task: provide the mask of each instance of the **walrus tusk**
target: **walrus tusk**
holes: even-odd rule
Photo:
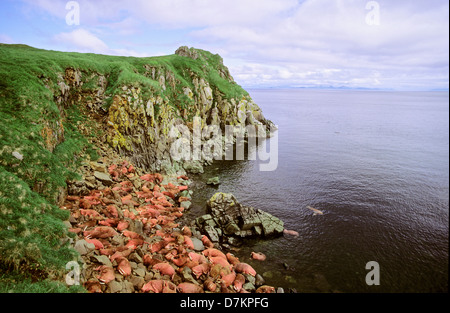
[[[315,213],[312,215],[316,215],[320,214],[318,215],[323,215],[323,212],[317,209],[310,207],[312,206],[307,206],[306,208],[311,210]]]

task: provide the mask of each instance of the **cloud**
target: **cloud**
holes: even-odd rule
[[[448,88],[449,38],[449,5],[447,0],[414,1],[404,0],[393,1],[385,0],[371,1],[379,6],[379,25],[369,25],[366,20],[372,9],[365,8],[369,0],[302,0],[173,0],[95,1],[79,0],[81,29],[56,35],[55,38],[78,51],[85,51],[111,54],[144,55],[135,51],[138,47],[158,51],[174,51],[179,44],[194,46],[221,54],[238,82],[245,86],[253,85],[260,79],[261,84],[274,85],[329,84],[346,85],[361,84],[365,87],[405,88],[418,86]],[[64,22],[66,12],[64,0],[25,0],[29,5]]]
[[[279,74],[273,73],[271,81],[275,84],[297,84],[302,75],[286,73],[314,73],[315,80],[324,84],[331,82],[352,86],[359,83],[365,87],[405,88],[408,76],[411,86],[417,86],[421,81],[424,86],[442,85],[443,80],[448,85],[448,2],[444,1],[419,2],[395,1],[378,1],[380,9],[380,24],[375,26],[366,24],[366,17],[369,12],[365,7],[366,2],[357,0],[335,1],[308,0],[298,6],[282,19],[275,19],[276,23],[238,27],[222,25],[195,30],[190,34],[197,40],[212,48],[216,45],[227,46],[228,56],[239,55],[242,60],[277,66]],[[237,77],[243,77],[242,81],[237,80],[244,85],[252,85],[252,76],[242,68],[237,68]],[[324,69],[340,69],[324,76]],[[305,78],[305,85],[309,81]]]
[[[66,45],[69,49],[72,48],[79,52],[91,52],[103,54],[107,53],[109,50],[108,46],[101,40],[93,34],[86,30],[82,29],[77,29],[73,31],[65,33],[61,33],[54,36],[54,39],[59,42]]]
[[[137,52],[133,50],[123,49],[125,48],[114,49],[110,48],[105,42],[100,39],[95,35],[84,29],[80,28],[71,32],[61,33],[58,34],[53,37],[53,41],[60,45],[64,46],[66,51],[80,52],[85,53],[93,53],[114,55],[129,56],[133,56],[142,57],[147,56],[146,54]]]

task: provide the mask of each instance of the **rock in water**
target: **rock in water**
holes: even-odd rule
[[[253,236],[266,237],[283,234],[284,226],[283,221],[264,211],[247,206],[241,205],[233,195],[229,193],[222,193],[220,192],[213,195],[207,203],[209,213],[200,217],[196,220],[197,225],[206,233],[216,239],[221,239],[216,235],[225,236],[251,237]]]
[[[206,184],[211,185],[218,185],[220,184],[220,180],[219,177],[213,177],[209,179],[208,180],[206,183]]]

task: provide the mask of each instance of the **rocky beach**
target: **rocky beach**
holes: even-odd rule
[[[250,236],[270,237],[283,233],[283,222],[263,211],[240,205],[232,194],[217,193],[208,203],[211,214],[202,216],[194,221],[182,221],[183,213],[189,209],[192,195],[189,189],[190,179],[186,176],[168,176],[157,173],[146,174],[140,169],[118,155],[111,148],[103,147],[104,155],[99,160],[88,162],[82,167],[84,180],[76,181],[69,185],[68,194],[61,208],[70,212],[70,218],[65,222],[75,237],[67,239],[80,256],[77,261],[82,265],[78,281],[91,293],[132,293],[136,292],[167,293],[201,293],[205,292],[238,293],[265,293],[284,292],[283,288],[267,285],[263,277],[254,270],[252,266],[233,255],[237,240]],[[264,261],[265,257],[261,252],[255,252],[250,256],[255,260]]]

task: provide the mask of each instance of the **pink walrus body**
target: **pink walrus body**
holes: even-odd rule
[[[221,280],[225,288],[229,286],[235,281],[236,277],[236,273],[233,271],[228,273],[224,272],[221,272]]]
[[[227,269],[231,270],[232,266],[229,264],[226,258],[223,258],[219,256],[215,256],[217,257],[210,257],[210,260],[212,264],[218,264]]]
[[[98,226],[92,230],[86,231],[83,232],[83,235],[89,239],[92,238],[108,238],[117,235],[117,233],[112,227],[106,226]]]
[[[114,270],[112,267],[104,265],[100,266],[95,270],[101,271],[100,272],[100,276],[96,277],[98,278],[100,282],[107,284],[115,279]]]
[[[227,260],[227,258],[225,254],[221,251],[217,249],[213,248],[209,248],[204,250],[201,253],[207,257],[220,257],[226,260]]]
[[[104,248],[104,246],[99,240],[95,239],[85,239],[86,242],[94,244],[96,250],[99,250]]]
[[[236,271],[241,273],[248,274],[254,276],[256,275],[256,272],[249,264],[241,262],[241,263],[236,264],[234,268]]]
[[[238,292],[240,292],[245,282],[245,278],[241,273],[237,274],[235,279],[233,283],[233,285],[234,289]]]
[[[299,236],[299,233],[297,231],[285,229],[284,228],[283,233],[288,235]]]
[[[203,274],[207,274],[209,272],[210,266],[210,265],[206,263],[202,263],[196,266],[192,267],[192,271],[194,275],[195,275],[197,279]]]
[[[175,270],[170,264],[166,262],[161,262],[163,263],[158,263],[154,265],[153,264],[153,268],[159,270],[161,274],[166,275],[168,275],[172,277],[175,275]]]
[[[127,276],[131,275],[131,267],[129,262],[125,257],[121,257],[117,259],[118,264],[117,268],[120,274],[124,275],[122,276]]]
[[[158,293],[175,293],[176,291],[176,285],[169,281],[165,280],[152,280],[147,283],[141,288],[141,291],[146,292],[153,291],[151,292]]]
[[[182,293],[203,293],[204,291],[202,287],[198,285],[196,285],[192,283],[184,282],[185,283],[180,283],[178,286],[178,290]]]
[[[259,252],[251,252],[251,258],[257,260],[261,261],[265,261],[266,260],[266,256],[263,253]]]

